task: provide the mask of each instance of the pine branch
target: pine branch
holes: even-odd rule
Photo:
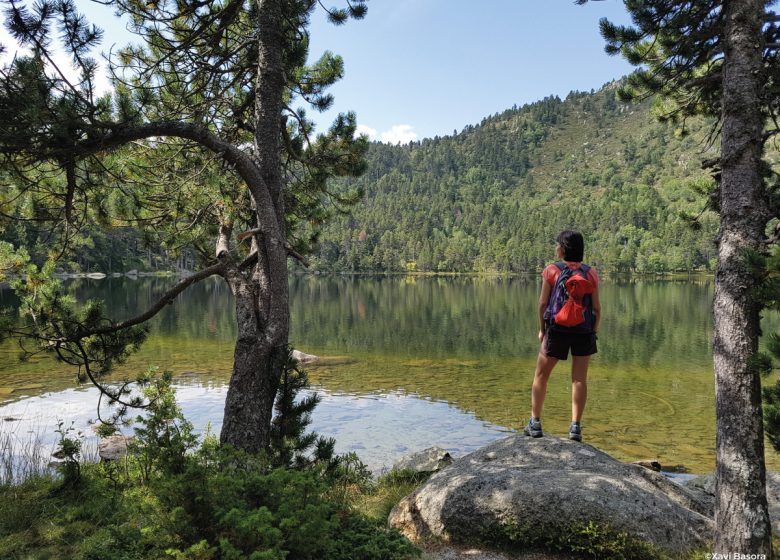
[[[109,326],[90,330],[82,330],[75,336],[65,338],[66,341],[77,341],[89,336],[113,333],[137,325],[144,323],[153,317],[167,305],[172,304],[175,298],[190,286],[211,276],[224,274],[227,266],[225,262],[220,262],[183,279],[171,288],[153,305],[143,313],[132,318],[118,323],[113,323]]]

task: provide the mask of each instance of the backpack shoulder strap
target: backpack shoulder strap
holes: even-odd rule
[[[554,265],[561,271],[562,271],[567,267],[566,263],[562,261],[559,261],[554,263]]]

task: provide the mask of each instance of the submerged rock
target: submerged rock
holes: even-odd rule
[[[490,444],[462,458],[430,477],[422,486],[406,497],[391,511],[388,522],[414,542],[431,537],[447,541],[475,543],[480,542],[529,543],[539,537],[559,542],[576,530],[592,522],[607,530],[626,533],[637,539],[677,553],[705,546],[711,540],[713,527],[711,503],[660,475],[644,467],[620,462],[592,446],[558,438],[527,438],[521,435],[513,435]]]
[[[405,456],[393,465],[392,470],[412,470],[418,472],[434,472],[440,470],[453,462],[453,459],[449,452],[443,448],[434,446]]]
[[[639,461],[634,461],[629,464],[638,465],[656,472],[660,472],[662,469],[660,462],[656,460],[637,460]]]
[[[320,359],[315,355],[307,354],[298,350],[293,350],[292,356],[298,363],[302,364],[306,364],[314,362]]]
[[[403,362],[401,365],[416,368],[434,369],[458,367],[476,367],[480,365],[479,361],[473,360],[467,360],[447,359],[440,361],[429,359],[414,359]]]
[[[334,366],[347,365],[357,363],[356,359],[346,356],[327,356],[323,357],[321,356],[314,362],[306,365],[312,368],[317,368],[329,366]]]

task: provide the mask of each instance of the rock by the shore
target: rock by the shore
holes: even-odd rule
[[[714,497],[715,487],[715,477],[713,473],[701,475],[691,479],[683,483],[683,486],[699,494],[702,499],[708,499]]]
[[[434,472],[440,470],[453,462],[453,459],[449,452],[443,448],[434,446],[405,456],[398,461],[393,465],[392,470],[411,470],[422,473],[425,472]]]
[[[766,476],[766,490],[771,524],[773,533],[780,533],[780,472],[767,471]],[[715,473],[708,474],[699,476],[685,482],[683,485],[698,495],[700,500],[707,501],[714,506],[715,492]]]
[[[425,484],[403,499],[391,512],[388,521],[414,542],[434,537],[444,541],[472,543],[501,540],[517,543],[528,542],[532,536],[567,536],[573,529],[593,522],[612,531],[624,532],[637,539],[677,553],[705,546],[712,539],[711,503],[663,476],[641,466],[622,463],[590,445],[549,437],[535,439],[514,435],[490,444],[462,458],[430,477]]]
[[[122,459],[127,453],[127,446],[134,438],[130,436],[126,436],[121,434],[116,434],[106,437],[101,440],[98,445],[98,452],[101,459],[105,461],[114,461]]]

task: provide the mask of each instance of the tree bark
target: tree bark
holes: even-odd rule
[[[256,453],[269,445],[273,406],[281,375],[282,359],[289,333],[289,304],[280,152],[281,146],[281,115],[285,81],[283,58],[285,39],[281,0],[257,0],[259,33],[257,82],[255,88],[255,158],[262,180],[248,182],[256,215],[257,226],[252,245],[257,252],[257,261],[250,275],[246,276],[239,270],[225,276],[236,299],[238,335],[234,356],[234,365],[225,404],[224,421],[220,438],[222,442]]]
[[[234,363],[226,402],[220,441],[256,454],[269,445],[273,406],[280,378],[280,347],[268,344],[258,317],[257,298],[258,290],[253,281],[235,272],[226,278],[235,299],[238,334],[234,355]]]
[[[760,249],[768,218],[760,169],[762,153],[763,120],[759,96],[762,69],[761,22],[763,3],[759,0],[734,0],[723,3],[725,55],[723,77],[721,206],[714,307],[714,357],[716,388],[716,456],[715,553],[763,554],[772,558],[770,525],[765,487],[764,437],[759,373],[750,364],[758,349],[759,325],[759,306],[752,296],[757,286],[745,260],[746,251]]]

